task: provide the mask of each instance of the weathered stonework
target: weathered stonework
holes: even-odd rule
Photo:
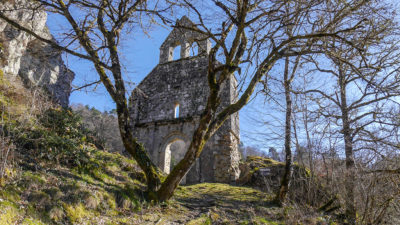
[[[0,19],[0,69],[11,79],[19,76],[29,88],[37,86],[45,89],[57,103],[65,107],[69,105],[69,98],[71,90],[71,84],[75,74],[66,67],[61,56],[61,52],[42,42],[30,35],[13,27],[4,21]],[[38,9],[33,11],[28,8],[34,7],[35,2],[27,0],[16,0],[1,2],[0,10],[5,13],[8,17],[18,22],[23,26],[32,30],[42,37],[49,39],[53,38],[46,25],[47,15],[43,10]]]
[[[193,134],[199,123],[199,118],[205,107],[209,91],[207,80],[208,59],[207,55],[211,46],[210,42],[200,34],[183,28],[194,26],[188,18],[184,17],[177,21],[177,26],[170,34],[160,48],[160,62],[138,86],[133,92],[130,100],[131,114],[136,137],[148,150],[152,160],[165,172],[169,173],[172,165],[182,159],[191,141]],[[228,118],[223,125],[208,141],[200,157],[188,173],[183,181],[187,183],[210,182],[223,182],[228,183],[235,182],[239,177],[240,172],[239,167],[240,154],[238,150],[239,136],[239,118],[237,113]],[[221,97],[221,106],[225,106],[235,101],[237,97],[236,80],[233,76],[224,85]],[[172,61],[174,47],[181,45],[181,59]],[[189,49],[195,41],[198,46],[198,56],[189,57]]]

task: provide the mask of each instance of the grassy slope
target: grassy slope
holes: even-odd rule
[[[12,182],[6,184],[0,192],[0,224],[13,224],[17,223],[28,224],[53,224],[58,222],[62,224],[66,223],[81,224],[115,224],[129,219],[131,211],[140,210],[141,205],[136,191],[141,189],[142,185],[138,180],[133,179],[136,175],[130,172],[136,163],[119,155],[111,154],[93,149],[87,149],[88,153],[92,156],[90,161],[85,166],[70,168],[50,163],[41,162],[41,168],[35,171],[25,168],[19,169]]]
[[[73,114],[58,109],[50,110],[44,121],[40,113],[27,118],[23,116],[32,111],[30,93],[6,81],[0,76],[0,103],[2,127],[8,127],[8,136],[0,141],[11,140],[15,154],[11,164],[6,167],[6,174],[0,181],[0,224],[144,224],[277,224],[292,223],[299,220],[296,216],[298,212],[292,207],[278,208],[271,203],[271,196],[253,188],[207,183],[179,187],[174,198],[167,203],[157,205],[144,201],[143,195],[144,185],[144,177],[136,162],[118,154],[112,154],[97,149],[86,134],[79,131],[79,124]],[[313,219],[302,220],[302,224],[326,224],[327,219],[311,212],[308,216]]]
[[[144,202],[140,195],[144,187],[136,178],[136,173],[128,172],[135,170],[135,162],[117,154],[112,154],[92,149],[90,153],[93,157],[89,166],[81,169],[58,166],[42,165],[46,169],[35,171],[21,170],[14,181],[4,186],[0,193],[0,224],[56,224],[158,224],[216,224],[276,224],[284,218],[284,209],[273,206],[270,202],[270,196],[252,188],[231,186],[226,184],[214,184],[206,183],[189,186],[180,187],[174,199],[166,204],[157,206]],[[97,169],[93,170],[94,165],[98,165]]]
[[[48,162],[41,162],[40,169],[33,171],[25,168],[18,170],[12,182],[5,185],[0,192],[0,224],[132,224],[205,224],[209,223],[236,224],[276,224],[284,218],[284,209],[273,206],[270,202],[270,196],[264,193],[248,187],[237,187],[224,184],[214,184],[206,183],[189,186],[180,187],[174,199],[166,204],[157,206],[144,202],[142,196],[143,184],[139,181],[141,174],[138,170],[135,162],[118,154],[113,154],[94,149],[88,149],[91,160],[84,166],[70,168],[62,166],[58,166]]]

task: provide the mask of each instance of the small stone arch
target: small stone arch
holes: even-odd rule
[[[160,160],[159,164],[161,169],[166,173],[169,174],[172,169],[176,164],[178,162],[184,157],[189,146],[189,138],[185,135],[179,132],[172,132],[164,138],[161,145],[159,150],[160,156]],[[183,185],[186,181],[186,180],[185,177],[182,181]]]

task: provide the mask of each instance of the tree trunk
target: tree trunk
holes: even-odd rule
[[[346,211],[345,213],[348,220],[348,224],[356,224],[356,212],[354,195],[355,183],[355,166],[353,152],[353,141],[351,127],[350,129],[349,110],[347,105],[346,86],[346,82],[345,77],[342,71],[339,71],[339,81],[340,89],[341,107],[340,105],[342,116],[342,131],[345,145],[346,167],[345,180],[346,196],[345,201]]]
[[[195,132],[191,143],[183,159],[174,167],[172,171],[167,178],[162,184],[160,188],[157,193],[157,199],[155,200],[161,201],[165,201],[171,198],[175,190],[178,186],[182,179],[186,174],[199,156],[203,149],[206,143],[208,134],[208,130],[212,116],[211,115],[211,110],[207,110],[207,113],[202,116],[198,127]]]
[[[146,150],[143,145],[139,143],[133,136],[133,132],[129,124],[129,113],[127,107],[121,106],[123,107],[117,105],[117,111],[119,127],[121,137],[125,148],[128,153],[136,160],[140,167],[144,172],[146,176],[148,194],[150,199],[161,186],[161,182],[160,175],[161,173],[158,168],[151,160]]]
[[[284,82],[286,105],[285,131],[285,170],[282,179],[281,183],[280,188],[275,199],[276,202],[281,205],[285,202],[287,194],[289,190],[290,181],[291,177],[292,155],[290,141],[291,143],[291,126],[292,106],[292,102],[290,90],[290,86],[291,80],[288,78],[289,74],[289,58],[287,56],[285,63]]]

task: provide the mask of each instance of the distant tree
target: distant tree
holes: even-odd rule
[[[262,150],[254,146],[246,146],[245,149],[246,157],[249,156],[259,156],[263,157],[267,156],[265,152]]]
[[[118,122],[117,116],[115,114],[107,112],[103,112],[103,113],[98,110],[94,108],[89,109],[89,108],[79,104],[77,105],[72,105],[72,109],[81,116],[86,128],[94,132],[96,138],[102,146],[97,146],[106,149],[107,151],[125,153],[125,150],[119,133]]]
[[[241,157],[241,160],[246,160],[246,155],[244,143],[241,141],[240,140],[239,146],[238,146]]]
[[[279,153],[277,151],[274,147],[270,147],[269,150],[269,157],[273,159],[274,160],[280,161]]]

